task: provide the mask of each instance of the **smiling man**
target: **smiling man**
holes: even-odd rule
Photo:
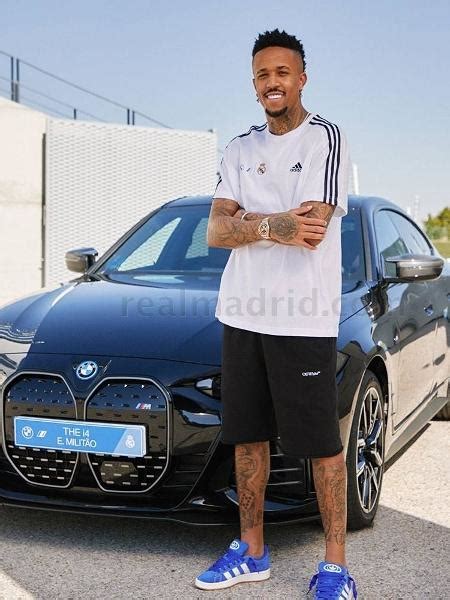
[[[346,567],[345,550],[346,520],[346,466],[339,432],[336,379],[336,342],[340,312],[341,272],[340,220],[347,210],[347,185],[349,161],[346,140],[339,126],[304,108],[301,96],[307,80],[304,50],[300,41],[283,31],[274,30],[260,35],[254,43],[252,67],[257,100],[264,110],[267,122],[233,139],[225,150],[208,226],[208,244],[213,247],[233,248],[222,276],[216,315],[224,326],[222,356],[223,443],[234,445],[241,532],[222,557],[196,579],[197,587],[210,590],[228,587],[240,582],[262,581],[270,576],[269,548],[263,542],[264,496],[270,470],[269,441],[279,436],[284,453],[297,457],[311,457],[316,491],[325,532],[326,553],[310,585],[319,599],[356,599],[356,587]]]

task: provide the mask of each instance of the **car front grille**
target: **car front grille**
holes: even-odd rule
[[[144,457],[138,458],[101,454],[84,454],[84,461],[88,463],[97,486],[106,491],[135,493],[148,491],[161,479],[167,468],[169,459],[169,409],[168,398],[161,387],[151,380],[111,378],[100,383],[84,402],[84,420],[109,423],[144,424],[146,429],[147,452]],[[5,454],[20,475],[29,483],[67,489],[72,484],[81,454],[74,452],[23,447],[14,445],[14,416],[77,419],[77,410],[75,398],[63,378],[57,375],[28,374],[17,377],[5,390],[4,401]]]
[[[275,500],[283,500],[287,497],[293,500],[303,498],[306,490],[306,464],[304,460],[285,455],[280,449],[279,444],[272,450],[270,459],[271,464],[269,480],[267,486],[267,496]]]
[[[286,502],[293,503],[303,500],[309,492],[307,483],[308,479],[306,470],[307,465],[305,460],[286,455],[282,451],[279,440],[270,442],[270,472],[266,492],[266,500],[277,502]],[[233,468],[230,485],[233,490],[237,491],[236,476],[234,468]]]
[[[77,460],[76,453],[65,451],[44,450],[36,448],[28,448],[15,446],[14,444],[7,444],[8,452],[15,466],[19,468],[22,475],[30,482],[44,484],[61,487],[67,487],[70,483],[73,476]]]
[[[161,478],[167,467],[168,459],[168,409],[167,400],[161,389],[150,381],[108,380],[95,390],[86,403],[85,416],[88,421],[96,421],[145,424],[147,432],[147,454],[141,458],[129,458],[98,454],[89,454],[87,458],[99,487],[108,491],[140,492],[147,491]]]
[[[73,478],[78,460],[77,452],[49,450],[16,446],[14,442],[14,416],[24,416],[71,419],[76,419],[76,410],[75,401],[70,391],[63,380],[59,376],[27,374],[15,380],[7,389],[4,403],[5,453],[13,465],[23,478],[31,483],[63,488],[69,486]]]

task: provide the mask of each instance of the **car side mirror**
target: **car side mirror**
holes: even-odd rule
[[[443,270],[444,262],[442,258],[436,256],[413,254],[409,254],[384,258],[384,280],[387,282],[409,282],[427,280],[432,280],[438,278]]]
[[[66,252],[65,257],[65,262],[68,269],[75,272],[84,273],[94,264],[98,254],[97,250],[94,248],[81,248],[72,250]]]

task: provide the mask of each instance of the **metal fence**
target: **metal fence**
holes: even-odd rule
[[[122,104],[49,72],[29,62],[16,57],[0,50],[0,94],[15,102],[19,102],[47,113],[54,116],[72,119],[92,120],[100,122],[113,122],[124,123],[128,125],[142,125],[151,124],[166,128],[172,127],[140,111]]]

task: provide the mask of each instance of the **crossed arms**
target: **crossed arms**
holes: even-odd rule
[[[319,201],[312,201],[304,202],[298,207],[285,212],[268,214],[256,213],[248,213],[243,222],[240,219],[244,211],[235,200],[223,199],[213,199],[208,225],[207,240],[209,247],[236,248],[262,239],[257,230],[262,218],[269,217],[270,233],[271,241],[289,245],[301,246],[313,250],[324,239],[327,226],[331,219],[335,206]]]

